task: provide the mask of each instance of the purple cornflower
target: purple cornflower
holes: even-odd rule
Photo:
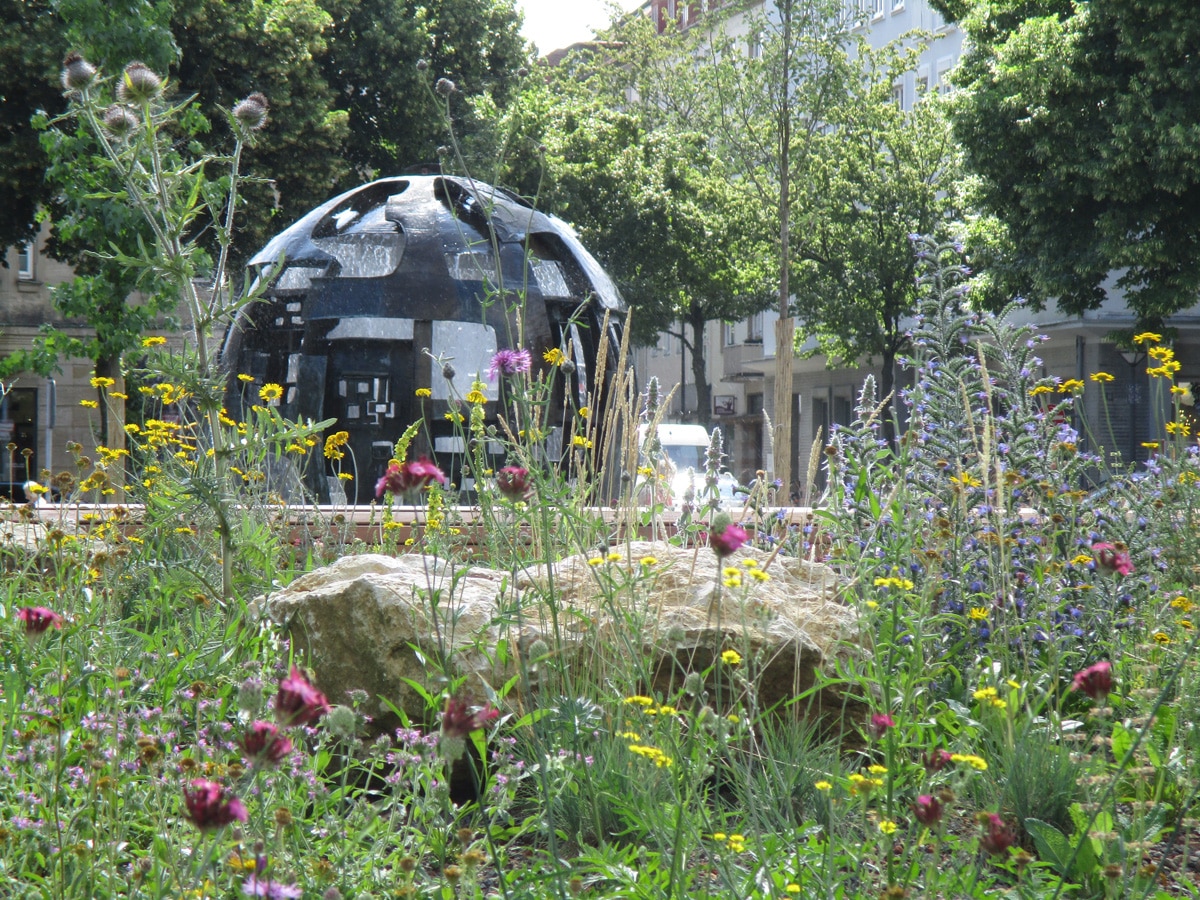
[[[531,368],[531,355],[527,349],[510,349],[506,348],[498,351],[492,358],[487,374],[490,381],[494,381],[498,375],[512,375],[529,372]]]

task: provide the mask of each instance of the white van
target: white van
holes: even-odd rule
[[[707,429],[697,424],[673,424],[663,423],[658,425],[657,434],[664,455],[669,459],[674,471],[670,473],[670,503],[674,506],[681,505],[690,485],[694,489],[695,496],[700,497],[706,486],[706,457],[710,442],[710,435]],[[722,470],[719,475],[718,486],[723,507],[733,505],[737,499],[735,495],[736,480],[729,472]],[[644,457],[647,448],[648,426],[643,425],[638,428],[639,453]]]

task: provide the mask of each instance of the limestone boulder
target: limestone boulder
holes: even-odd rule
[[[476,567],[452,568],[444,561],[421,555],[391,556],[367,554],[342,557],[332,564],[299,577],[283,589],[257,601],[258,611],[282,627],[315,675],[316,685],[335,703],[347,703],[350,691],[364,691],[369,698],[362,710],[383,724],[395,721],[386,703],[391,703],[415,721],[428,719],[427,703],[413,683],[436,695],[450,676],[465,677],[467,690],[484,697],[484,682],[491,685],[504,671],[493,664],[488,650],[496,648],[501,635],[496,616],[505,582],[503,573]]]
[[[346,702],[348,690],[364,690],[370,698],[367,711],[388,721],[384,697],[414,720],[429,719],[425,700],[411,682],[436,695],[450,678],[464,678],[466,690],[482,698],[517,674],[520,657],[532,649],[551,658],[535,668],[571,672],[590,684],[628,684],[632,673],[643,689],[674,693],[690,671],[705,674],[715,703],[791,710],[804,715],[843,710],[843,697],[824,689],[791,706],[838,657],[869,652],[856,613],[841,600],[842,580],[827,566],[746,549],[723,561],[708,550],[683,549],[659,542],[633,542],[606,556],[572,556],[554,565],[510,573],[479,567],[456,567],[427,556],[352,555],[299,578],[285,588],[258,601],[258,611],[283,627],[315,673],[317,685],[335,702]],[[743,661],[734,668],[718,661],[725,650],[735,650]]]

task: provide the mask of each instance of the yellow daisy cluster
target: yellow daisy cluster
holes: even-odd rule
[[[162,405],[167,406],[175,405],[183,402],[192,396],[184,387],[167,382],[146,386],[139,387],[139,392],[157,399]]]
[[[555,366],[561,366],[566,361],[566,357],[563,351],[558,348],[553,348],[543,353],[543,358],[546,363]]]
[[[874,587],[894,588],[900,590],[912,590],[914,587],[914,582],[909,579],[894,576],[878,577],[874,580]]]
[[[883,786],[884,782],[881,778],[873,777],[868,777],[856,772],[848,776],[849,785],[851,793],[858,795],[868,795],[874,790]]]
[[[343,448],[348,445],[350,437],[348,431],[339,431],[327,436],[325,441],[323,452],[325,458],[333,460],[342,460],[345,454]]]
[[[965,764],[978,771],[986,771],[988,767],[987,761],[977,755],[956,753],[951,755],[951,762]]]
[[[722,832],[716,832],[711,835],[713,840],[723,844],[732,852],[737,853],[745,852],[745,839],[744,835],[738,834],[727,835]]]
[[[657,768],[670,768],[673,764],[673,759],[661,750],[655,747],[637,744],[629,744],[628,749],[633,753],[653,761]]]
[[[742,586],[742,573],[741,569],[734,567],[725,567],[722,571],[723,580],[722,582],[725,587],[734,588]]]
[[[998,709],[1007,709],[1007,702],[999,697],[996,687],[986,687],[975,691],[973,697],[988,706]]]

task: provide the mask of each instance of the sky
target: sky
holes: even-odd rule
[[[525,21],[522,34],[529,40],[536,44],[540,55],[592,37],[595,29],[602,28],[609,24],[608,0],[518,0],[517,6],[524,11]],[[619,4],[625,11],[639,6],[638,0],[619,0]]]

